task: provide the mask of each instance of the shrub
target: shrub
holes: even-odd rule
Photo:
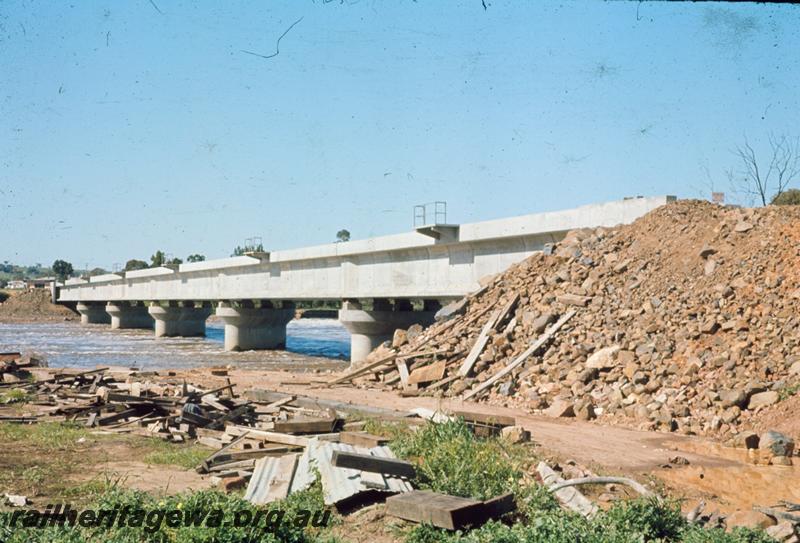
[[[401,433],[392,443],[392,450],[399,456],[413,461],[417,465],[418,487],[452,495],[484,500],[507,492],[518,490],[522,475],[521,465],[522,461],[518,450],[501,440],[477,438],[463,421],[429,423],[415,432]]]
[[[773,205],[800,205],[800,189],[789,189],[779,194],[775,195],[772,199],[770,203]]]

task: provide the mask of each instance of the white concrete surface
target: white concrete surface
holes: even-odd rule
[[[69,284],[60,288],[60,302],[97,301],[154,301],[283,300],[333,300],[367,298],[412,298],[447,299],[460,297],[478,288],[478,279],[496,273],[542,249],[545,243],[559,241],[570,229],[627,223],[675,198],[659,197],[629,199],[559,211],[459,225],[458,241],[438,240],[417,232],[283,251],[272,252],[267,261],[245,256],[180,265],[178,272],[142,276],[136,272],[128,272],[124,278],[114,274],[93,277],[89,284]]]

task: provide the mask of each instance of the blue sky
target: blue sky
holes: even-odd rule
[[[465,1],[388,1],[194,2],[171,0],[32,2],[0,0],[0,261],[49,264],[56,258],[107,268],[133,257],[147,259],[157,248],[183,258],[193,252],[221,258],[250,236],[261,236],[268,250],[331,242],[340,228],[348,228],[355,239],[410,230],[413,205],[437,199],[448,201],[450,222],[467,222],[562,208],[634,195],[707,196],[712,178],[716,190],[729,191],[724,171],[737,163],[730,150],[747,138],[761,152],[770,133],[800,136],[800,7],[721,3],[555,2]],[[302,18],[281,40],[279,54],[268,59],[245,53],[275,54],[277,37]]]

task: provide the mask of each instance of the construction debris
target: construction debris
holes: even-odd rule
[[[4,493],[4,500],[12,507],[24,507],[30,503],[26,496],[21,495],[17,495],[6,493]]]
[[[558,485],[565,482],[553,469],[544,462],[540,462],[536,469],[543,483],[546,487],[551,488],[559,501],[563,506],[586,517],[593,517],[598,511],[597,506],[583,495],[578,490],[571,486],[560,488]]]
[[[478,526],[490,519],[495,519],[514,510],[516,506],[512,494],[507,494],[485,501],[481,501],[427,491],[415,491],[390,497],[386,501],[386,514],[402,519],[419,523],[428,523],[440,528],[451,530],[458,530],[470,526]]]
[[[411,491],[412,487],[407,478],[413,475],[413,469],[409,471],[406,462],[398,461],[388,446],[379,446],[367,449],[346,444],[312,438],[308,441],[303,454],[284,455],[276,458],[265,457],[258,460],[246,491],[245,498],[255,504],[264,504],[284,498],[291,493],[307,489],[313,482],[317,471],[320,476],[325,504],[345,509],[373,501],[381,496]]]
[[[797,262],[800,243],[800,213],[796,206],[769,206],[757,209],[728,208],[698,201],[680,201],[657,209],[628,226],[571,231],[563,240],[487,281],[480,291],[459,301],[457,310],[401,345],[379,347],[363,365],[335,378],[329,385],[353,381],[360,386],[401,389],[405,395],[442,396],[485,401],[558,417],[597,418],[647,429],[717,436],[727,441],[756,424],[760,414],[783,401],[800,381],[800,276]]]

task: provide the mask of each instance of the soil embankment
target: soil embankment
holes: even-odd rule
[[[73,320],[78,319],[79,315],[67,307],[52,303],[50,291],[45,289],[34,289],[21,291],[9,291],[10,297],[0,305],[0,322],[23,321],[59,320]]]

